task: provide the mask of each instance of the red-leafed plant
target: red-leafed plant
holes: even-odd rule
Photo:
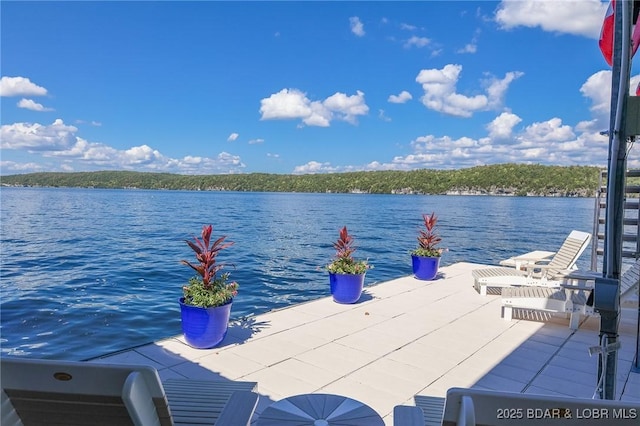
[[[195,253],[197,264],[184,260],[180,262],[195,270],[198,274],[189,280],[189,284],[183,287],[184,303],[189,305],[203,307],[212,307],[224,305],[237,295],[238,284],[234,282],[228,283],[229,273],[219,273],[225,264],[217,263],[217,257],[220,251],[231,246],[233,242],[224,242],[227,236],[221,236],[211,244],[212,225],[206,225],[202,228],[201,239],[195,236],[193,241],[185,240]]]
[[[353,253],[357,250],[354,246],[354,237],[348,233],[346,226],[340,230],[339,238],[332,246],[337,250],[333,260],[327,267],[328,271],[332,273],[349,274],[362,274],[368,269],[372,267],[365,261],[358,261],[353,258]]]
[[[444,249],[435,247],[442,241],[436,230],[436,226],[438,219],[433,211],[431,215],[423,214],[424,229],[419,229],[419,234],[417,238],[419,245],[412,253],[413,255],[428,257],[440,257]]]

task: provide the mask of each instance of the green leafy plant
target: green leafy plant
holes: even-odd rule
[[[237,282],[229,282],[229,273],[219,273],[225,265],[218,263],[216,258],[220,251],[231,246],[233,242],[224,242],[227,236],[222,236],[213,242],[211,242],[212,225],[205,225],[202,230],[201,239],[195,236],[193,241],[185,240],[195,253],[197,264],[182,259],[181,263],[194,269],[198,274],[190,279],[188,285],[183,287],[184,304],[206,308],[220,306],[230,302],[237,294],[238,286]]]
[[[412,254],[419,256],[430,257],[440,257],[444,249],[436,247],[442,240],[436,230],[436,226],[438,219],[433,211],[431,215],[423,214],[424,229],[420,229],[417,239],[419,244],[418,248],[412,251]]]
[[[338,240],[332,246],[337,250],[333,260],[327,267],[328,271],[332,273],[349,274],[362,274],[366,272],[366,270],[372,267],[367,261],[357,260],[353,259],[353,253],[357,250],[354,246],[354,237],[348,233],[346,226],[341,229]]]

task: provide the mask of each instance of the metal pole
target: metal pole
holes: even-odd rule
[[[640,373],[640,298],[638,301],[638,309],[637,328],[635,358],[634,363],[632,367],[632,371],[636,373]]]
[[[620,295],[619,282],[622,265],[622,245],[624,226],[625,178],[626,180],[626,142],[627,136],[625,130],[626,106],[629,90],[630,66],[631,2],[627,0],[617,0],[615,6],[615,15],[612,84],[611,118],[609,136],[609,169],[607,179],[607,195],[605,229],[605,240],[603,272],[603,279],[600,283],[596,280],[596,287],[612,288],[615,295],[607,303],[608,308],[601,311],[600,342],[612,350],[600,359],[598,370],[598,377],[605,374],[600,397],[604,399],[615,399],[615,384],[617,365],[617,350],[619,315],[619,299]],[[596,306],[598,303],[598,294],[608,294],[596,288]]]
[[[640,373],[640,297],[638,301],[637,312],[637,324],[636,343],[634,363],[632,367],[632,371],[636,373]],[[636,225],[637,234],[636,237],[635,260],[638,261],[638,257],[640,252],[640,207],[639,205],[636,217],[637,220]],[[634,134],[629,136],[635,136]],[[631,140],[634,141],[633,137]]]

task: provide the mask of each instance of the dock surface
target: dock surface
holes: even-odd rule
[[[330,296],[230,323],[226,338],[219,347],[203,350],[191,348],[178,336],[91,360],[101,362],[151,365],[158,370],[163,381],[172,378],[185,378],[258,382],[259,403],[256,416],[273,402],[288,396],[309,393],[332,393],[356,399],[375,409],[384,419],[386,425],[392,425],[394,405],[415,405],[414,396],[444,397],[450,387],[470,387],[506,391],[591,398],[596,390],[598,358],[589,354],[589,347],[599,345],[599,316],[583,317],[577,330],[570,330],[568,317],[544,314],[506,321],[501,318],[501,297],[493,295],[481,296],[473,287],[472,270],[486,265],[458,263],[440,269],[439,277],[433,281],[421,281],[408,276],[365,287],[365,292],[358,303],[350,305],[336,304]],[[632,372],[637,336],[637,310],[627,309],[622,312],[620,324],[621,348],[618,352],[616,396],[620,400],[640,401],[640,373]]]

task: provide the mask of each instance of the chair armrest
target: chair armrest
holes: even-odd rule
[[[527,264],[531,265],[539,262],[543,263],[545,262],[549,262],[551,257],[555,255],[555,252],[543,251],[537,251],[531,252],[519,255],[500,261],[499,264],[503,266],[520,268]]]
[[[393,422],[394,426],[425,426],[425,421],[423,412],[421,408],[414,406],[403,406],[399,405],[394,407],[393,416]]]
[[[527,270],[531,269],[532,270],[539,269],[543,270],[548,269],[554,269],[554,268],[547,264],[526,264],[528,265],[523,265],[523,269],[524,268]]]
[[[249,426],[258,402],[258,394],[250,391],[234,391],[225,405],[218,419],[215,424],[217,426]]]
[[[525,266],[525,270],[529,276],[540,275],[540,277],[546,277],[549,270],[557,270],[557,267],[552,266],[548,265],[542,265],[533,264]],[[563,270],[558,270],[556,275],[563,276],[569,275],[577,270],[573,269],[565,269]]]
[[[540,264],[525,264],[520,268],[525,271],[529,277],[543,278],[546,277],[548,270],[552,268],[547,264],[542,265]]]

